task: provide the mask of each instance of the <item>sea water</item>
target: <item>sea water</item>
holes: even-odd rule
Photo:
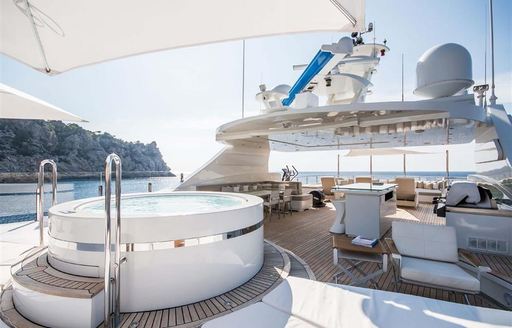
[[[0,194],[0,224],[22,221],[34,220],[36,205],[35,194]],[[122,194],[146,192],[148,187],[148,183],[152,183],[153,191],[172,190],[179,185],[179,178],[173,177],[155,177],[151,178],[122,179]],[[98,187],[100,182],[96,180],[66,180],[65,183],[73,185],[72,191],[59,192],[57,196],[58,203],[79,199],[98,196]],[[297,180],[302,182],[311,184],[320,183],[320,176],[337,176],[336,172],[321,171],[315,172],[300,172]],[[411,172],[406,175],[425,181],[441,179],[445,176],[445,172]],[[404,174],[401,172],[374,172],[373,177],[379,179],[390,179]],[[351,178],[355,176],[368,176],[369,172],[342,171],[339,176]],[[450,172],[450,178],[463,179],[472,172]],[[45,212],[51,206],[51,193],[45,193]],[[114,188],[114,180],[111,187]]]

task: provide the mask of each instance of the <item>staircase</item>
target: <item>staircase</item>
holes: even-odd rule
[[[3,320],[17,327],[39,327],[33,323],[40,325],[59,328],[80,327],[96,327],[103,321],[104,287],[103,278],[91,278],[66,274],[51,267],[47,262],[47,250],[43,248],[40,252],[22,261],[12,268],[12,285],[4,290],[2,294],[2,307],[0,313]]]

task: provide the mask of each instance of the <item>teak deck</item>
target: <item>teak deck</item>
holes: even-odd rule
[[[278,245],[293,252],[307,263],[314,273],[318,281],[332,282],[332,276],[339,271],[332,261],[332,243],[331,236],[328,231],[333,222],[335,215],[335,209],[330,203],[325,208],[311,209],[304,212],[294,213],[278,219],[273,219],[265,224],[265,238],[272,241]],[[423,287],[402,283],[397,292],[459,303],[463,303],[463,295],[459,293],[450,293],[446,290]],[[433,205],[427,204],[421,204],[417,209],[409,208],[399,208],[396,216],[399,220],[401,216],[407,219],[426,224],[440,225],[445,223],[444,218],[437,217],[433,212]],[[496,255],[476,254],[484,265],[488,266],[499,274],[512,280],[512,257]],[[390,268],[386,273],[382,274],[377,281],[380,290],[394,291],[393,274]],[[476,296],[468,295],[469,300],[472,305],[495,308],[499,307],[493,301],[483,296]],[[366,263],[361,268],[367,273],[377,270],[377,264]],[[349,284],[351,280],[342,276],[338,281],[343,284]],[[385,236],[391,236],[389,231]]]
[[[297,259],[287,255],[283,250],[269,243],[265,243],[265,255],[263,267],[253,278],[241,286],[221,295],[199,302],[178,307],[166,309],[151,311],[131,313],[124,313],[121,323],[121,328],[148,327],[154,328],[161,327],[196,327],[208,320],[221,316],[259,301],[267,293],[280,283],[287,276],[294,272],[299,276],[307,277],[306,269],[301,266]]]
[[[259,301],[267,293],[280,283],[282,279],[289,275],[327,282],[332,282],[332,277],[338,270],[332,262],[332,236],[328,231],[335,216],[335,211],[330,203],[327,207],[299,212],[284,216],[279,219],[275,216],[265,222],[265,259],[263,267],[257,275],[241,286],[221,295],[203,301],[174,308],[132,313],[122,313],[122,328],[147,327],[197,327],[209,320],[226,314]],[[90,297],[102,290],[102,282],[97,279],[71,276],[53,269],[48,265],[45,254],[32,261],[28,261],[15,275],[14,279],[23,284],[30,284],[30,288],[40,288],[44,291],[63,296],[67,293],[76,294],[75,297]],[[393,219],[412,220],[419,223],[436,225],[444,224],[444,219],[433,214],[432,205],[421,204],[417,209],[400,208]],[[421,287],[403,283],[399,287],[398,292],[454,302],[463,303],[463,296],[440,289]],[[3,290],[0,316],[9,319],[13,327],[40,327],[30,322],[17,313],[12,302],[12,286]],[[495,273],[512,281],[512,257],[494,255],[476,254],[483,264],[489,266]],[[388,270],[377,281],[380,290],[395,291],[392,271]],[[471,304],[486,307],[498,307],[493,301],[483,296],[468,295]],[[361,266],[364,272],[369,273],[377,270],[377,264],[368,264]],[[345,276],[341,276],[338,282],[349,285],[350,279]],[[389,231],[385,236],[391,236]]]

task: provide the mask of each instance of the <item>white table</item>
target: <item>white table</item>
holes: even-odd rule
[[[391,223],[383,219],[386,215],[394,214],[396,210],[395,184],[383,184],[355,183],[341,186],[335,186],[332,191],[344,193],[345,197],[345,234],[352,236],[356,236],[360,235],[366,238],[380,238],[386,232]]]

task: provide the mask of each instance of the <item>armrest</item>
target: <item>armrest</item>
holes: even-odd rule
[[[464,249],[459,249],[458,252],[460,260],[470,265],[475,267],[479,267],[481,264],[481,263],[477,256],[476,256],[472,253]]]
[[[400,254],[394,242],[391,238],[386,238],[384,239],[387,250],[393,255],[400,255]]]

